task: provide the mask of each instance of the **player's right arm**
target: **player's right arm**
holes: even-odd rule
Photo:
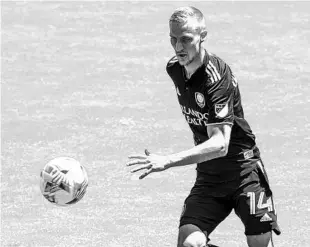
[[[209,139],[187,150],[181,152],[163,156],[161,155],[152,155],[148,154],[144,155],[135,155],[128,158],[132,159],[127,165],[129,166],[140,165],[131,172],[134,172],[145,169],[148,170],[139,178],[143,178],[152,172],[162,171],[168,168],[198,163],[202,163],[209,160],[225,156],[227,153],[234,119],[233,106],[235,87],[234,83],[232,82],[233,78],[230,68],[226,66],[223,71],[221,79],[208,85],[206,93],[206,97],[209,110],[209,116],[207,128]]]
[[[207,105],[209,109],[207,130],[209,139],[188,150],[176,154],[168,155],[171,159],[171,163],[168,167],[197,163],[202,163],[209,160],[225,156],[227,153],[231,135],[231,131],[234,121],[234,98],[236,86],[232,72],[228,65],[223,62],[216,67],[214,62],[213,67],[218,76],[210,75],[214,78],[206,85],[205,96]]]
[[[208,126],[208,130],[210,137],[208,140],[192,148],[185,150],[181,152],[168,155],[164,155],[150,154],[146,149],[145,155],[133,155],[129,157],[131,161],[127,163],[127,166],[140,165],[133,169],[132,172],[136,172],[142,170],[147,169],[139,178],[141,179],[153,172],[159,172],[167,169],[172,167],[183,166],[192,164],[205,162],[205,161],[221,157],[226,155],[228,150],[228,146],[230,138],[231,128],[231,124],[220,124],[218,125],[212,125]]]

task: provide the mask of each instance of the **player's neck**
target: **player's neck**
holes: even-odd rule
[[[201,67],[204,61],[205,54],[206,52],[204,48],[203,47],[198,57],[188,65],[183,66],[185,67],[186,75],[188,79],[194,74],[197,69]]]

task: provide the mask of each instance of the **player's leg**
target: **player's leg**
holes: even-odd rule
[[[207,246],[208,239],[208,235],[215,229],[217,225],[225,219],[230,213],[232,209],[232,205],[228,202],[223,199],[216,198],[211,196],[207,196],[201,193],[196,194],[197,190],[195,194],[191,194],[185,201],[182,214],[180,219],[180,223],[178,239],[178,247],[203,247]],[[204,188],[204,192],[206,192],[208,188]]]
[[[241,219],[245,227],[245,233],[247,237],[247,242],[249,247],[267,247],[270,241],[272,231],[279,235],[281,233],[277,223],[277,218],[272,196],[272,192],[270,188],[266,172],[261,161],[259,160],[256,165],[257,165],[256,169],[249,174],[243,181],[240,190],[236,193],[235,198],[236,203],[235,206],[235,212]]]
[[[206,247],[220,247],[215,245],[207,243],[208,241],[207,236],[206,238],[207,233],[203,233],[197,226],[191,224],[187,224],[180,227],[179,232],[178,247],[191,247],[195,246]]]
[[[268,247],[268,245],[271,239],[271,231],[269,231],[269,232],[258,235],[248,235],[247,238],[247,243],[249,247]]]
[[[202,232],[200,228],[195,225],[191,224],[185,224],[187,225],[183,225],[179,228],[178,243],[177,247],[206,247],[207,245],[207,239],[206,235]]]

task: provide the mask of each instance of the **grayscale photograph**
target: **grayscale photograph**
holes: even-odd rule
[[[56,1],[27,1],[1,1],[1,243],[2,247],[310,247],[310,1]]]

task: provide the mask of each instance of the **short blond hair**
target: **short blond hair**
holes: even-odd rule
[[[171,16],[168,23],[175,22],[182,24],[186,24],[189,20],[189,19],[193,19],[197,23],[195,29],[197,31],[200,33],[204,31],[206,31],[206,22],[204,16],[200,10],[194,7],[188,6],[184,7],[181,7],[176,9]]]

